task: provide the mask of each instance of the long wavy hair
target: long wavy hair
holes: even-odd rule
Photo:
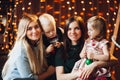
[[[28,41],[26,34],[27,28],[31,21],[32,22],[38,22],[38,17],[36,15],[32,14],[26,14],[28,13],[24,14],[22,18],[19,23],[18,27],[18,31],[16,41],[14,46],[9,55],[9,57],[5,64],[3,68],[2,74],[3,76],[8,72],[6,71],[10,69],[7,69],[10,67],[10,63],[14,63],[15,62],[15,58],[14,60],[14,62],[12,58],[18,55],[17,53],[14,53],[21,42],[23,44],[26,51],[26,55],[27,55],[31,70],[33,73],[34,74],[39,74],[46,70],[47,66],[47,65],[44,55],[43,43],[42,38],[42,33],[40,36],[40,40],[39,38],[37,49],[38,47],[38,53],[40,54],[36,55],[36,54],[34,49],[33,49]]]

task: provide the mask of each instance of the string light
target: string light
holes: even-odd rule
[[[109,39],[113,32],[113,30],[116,24],[115,23],[117,14],[118,6],[118,1],[116,0],[110,1],[112,0],[101,1],[103,0],[89,0],[91,1],[83,0],[54,0],[54,2],[49,4],[50,1],[44,0],[39,0],[39,6],[38,4],[39,9],[38,12],[42,13],[46,12],[52,14],[54,16],[58,26],[60,26],[64,27],[65,21],[68,17],[70,17],[74,15],[78,15],[82,16],[85,21],[86,22],[88,18],[89,18],[94,15],[99,15],[105,17],[107,20],[108,27],[107,28],[107,38]],[[0,51],[1,49],[4,50],[8,49],[11,47],[8,45],[13,45],[14,41],[17,38],[13,36],[17,34],[17,25],[21,16],[23,12],[27,12],[31,13],[34,12],[35,8],[34,10],[33,7],[35,3],[33,1],[25,0],[15,0],[14,5],[14,9],[10,6],[7,11],[6,26],[6,30],[3,36],[3,42],[6,44],[1,47],[0,47]],[[0,19],[1,19],[5,16],[2,14],[0,14]],[[57,5],[58,3],[57,7],[54,7],[56,3]],[[0,11],[4,8],[0,7]],[[0,6],[2,3],[2,1],[0,1]],[[10,23],[13,26],[9,26]],[[17,14],[20,12],[21,12],[21,14]],[[9,18],[12,16],[14,18]],[[105,9],[102,8],[104,7]],[[58,8],[57,10],[55,9]],[[15,34],[10,34],[13,33]],[[12,1],[14,0],[10,0]],[[103,11],[104,10],[106,11]],[[15,13],[12,13],[13,12]],[[14,31],[11,31],[12,30]],[[1,46],[1,43],[0,45]]]

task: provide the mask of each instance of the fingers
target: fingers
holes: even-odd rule
[[[46,52],[49,53],[53,51],[54,50],[54,46],[55,45],[51,44],[46,48]]]
[[[54,47],[57,47],[58,48],[62,45],[61,42],[55,42]]]

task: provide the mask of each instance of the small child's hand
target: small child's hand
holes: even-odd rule
[[[87,56],[87,54],[85,52],[84,54],[80,54],[81,59],[82,58],[86,58]]]
[[[56,42],[54,43],[54,47],[60,48],[59,47],[63,44],[61,42]]]
[[[50,53],[50,52],[54,51],[54,46],[55,45],[51,44],[46,48],[46,53]]]
[[[94,59],[94,53],[90,52],[87,53],[87,58],[90,59]]]

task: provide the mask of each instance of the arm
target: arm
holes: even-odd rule
[[[110,62],[100,61],[96,61],[91,64],[87,66],[86,65],[86,69],[85,67],[81,73],[81,78],[85,79],[89,77],[91,73],[92,74],[96,69],[97,68],[105,67],[109,67],[112,66],[110,67],[117,65],[118,64],[118,60],[115,58],[111,58]]]
[[[46,48],[45,52],[46,50],[46,54],[48,54],[53,51],[54,51],[54,46],[55,45],[51,44],[47,47]]]
[[[25,55],[24,57],[25,52],[23,52],[21,56],[18,57],[15,63],[19,73],[22,79],[23,78],[32,78],[37,79],[38,77],[38,76],[33,74],[31,70],[30,65],[28,61],[28,59]]]
[[[55,67],[51,66],[49,66],[46,72],[45,72],[41,74],[40,74],[38,79],[40,80],[44,80],[50,76],[55,73]]]
[[[86,51],[86,47],[85,44],[80,54],[81,59],[82,58],[85,58],[86,56],[85,49]]]
[[[80,76],[80,72],[76,71],[75,73],[75,71],[70,73],[64,73],[64,67],[63,66],[59,66],[55,68],[57,69],[56,70],[57,80],[72,80],[77,78],[78,76],[79,74]]]

